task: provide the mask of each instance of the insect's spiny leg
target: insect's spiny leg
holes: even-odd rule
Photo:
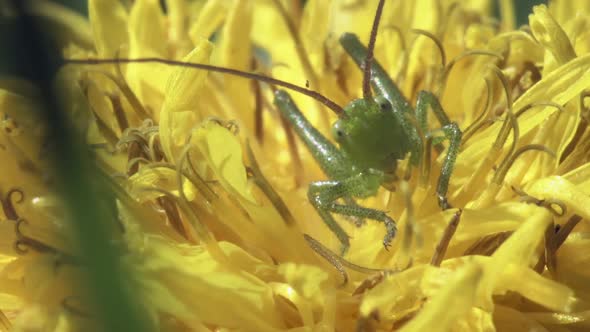
[[[397,227],[395,221],[384,212],[383,211],[364,207],[356,205],[345,205],[333,203],[328,206],[328,211],[345,216],[350,216],[370,219],[379,221],[384,223],[387,231],[385,236],[383,240],[383,245],[387,251],[391,243],[397,232]]]
[[[448,187],[453,168],[459,151],[462,133],[458,125],[454,122],[447,125],[442,128],[445,136],[450,142],[449,146],[447,150],[445,159],[444,159],[437,187],[437,194],[440,207],[444,210],[451,208],[451,206],[448,202],[446,195],[447,195]]]
[[[333,193],[337,188],[340,183],[335,181],[320,181],[311,183],[308,190],[308,199],[314,207],[324,222],[328,227],[337,237],[341,244],[341,255],[344,256],[350,247],[350,242],[348,234],[344,230],[336,221],[328,210],[329,205],[340,196]]]
[[[366,221],[362,218],[356,217],[352,217],[350,220],[353,222],[356,227],[361,227],[366,224]],[[344,201],[346,204],[347,205],[358,206],[358,205],[354,199],[352,197],[348,196],[346,197],[344,197]]]
[[[345,269],[345,267],[357,272],[365,274],[373,274],[373,276],[363,282],[355,291],[352,295],[357,295],[363,293],[365,290],[373,288],[377,284],[382,281],[383,277],[399,272],[399,270],[386,270],[361,266],[350,262],[334,253],[308,234],[303,234],[304,238],[312,250],[327,260],[330,264],[336,268],[343,278],[343,282],[342,286],[346,285],[348,281],[348,275]]]
[[[293,167],[295,175],[295,183],[296,187],[300,187],[303,181],[303,164],[297,148],[297,142],[294,135],[293,131],[286,119],[282,115],[280,118],[281,124],[286,136],[290,155],[293,163]]]
[[[308,148],[314,158],[327,175],[332,178],[337,177],[351,168],[351,163],[341,151],[329,140],[320,133],[305,117],[294,102],[288,93],[283,90],[277,90],[275,93],[275,104],[283,117],[290,123],[291,127]]]
[[[293,167],[295,175],[295,185],[297,188],[300,187],[303,181],[303,169],[304,171],[303,163],[300,156],[298,152],[298,147],[293,130],[288,121],[284,116],[280,116],[281,126],[284,132],[286,137],[290,155],[291,159],[293,163]],[[274,85],[269,85],[275,96],[278,90]],[[279,106],[279,111],[280,109],[285,106]]]
[[[408,113],[412,111],[412,109],[409,103],[401,91],[383,68],[376,60],[372,62],[370,80],[376,93],[385,97],[390,102],[395,113]],[[365,68],[363,64],[364,60],[367,56],[367,50],[356,35],[351,33],[344,33],[339,40],[342,46],[359,68],[364,69]],[[404,120],[400,118],[399,122],[404,122]]]
[[[263,192],[280,215],[285,224],[290,227],[295,224],[295,220],[293,216],[285,203],[266,178],[260,169],[249,142],[246,142],[246,154],[251,166],[247,168],[252,174],[255,183]]]
[[[426,91],[419,91],[416,109],[416,114],[420,127],[427,131],[427,110],[431,108],[438,121],[442,126],[441,129],[445,137],[450,142],[438,182],[437,189],[437,193],[439,201],[439,206],[444,210],[450,208],[449,204],[446,197],[449,181],[460,146],[461,142],[462,133],[458,125],[450,120],[436,96],[430,92]],[[427,136],[431,136],[433,132],[429,132]]]
[[[354,193],[358,190],[359,185],[368,180],[367,175],[359,174],[340,181],[329,181],[315,182],[310,185],[308,193],[308,197],[316,209],[320,214],[326,223],[339,237],[343,235],[334,230],[332,224],[333,220],[332,214],[338,214],[346,217],[357,217],[375,220],[383,223],[387,231],[382,243],[387,250],[390,245],[397,232],[397,228],[394,220],[383,211],[356,205],[348,205],[336,203],[338,199],[348,196]],[[346,244],[341,239],[344,249]],[[336,224],[335,226],[341,227]]]
[[[303,234],[304,238],[312,250],[313,250],[327,261],[338,270],[343,280],[342,285],[340,286],[345,286],[348,282],[349,278],[347,273],[343,265],[339,259],[339,257],[319,242],[307,234]]]
[[[366,99],[370,99],[372,95],[371,94],[371,76],[372,64],[374,56],[374,50],[375,44],[378,28],[382,14],[384,4],[384,0],[380,0],[377,9],[374,19],[370,37],[369,42],[367,49],[367,53],[366,57],[364,61],[363,76],[363,97]]]
[[[441,126],[449,125],[451,122],[448,116],[442,107],[437,97],[431,92],[422,90],[418,93],[416,107],[416,118],[421,129],[425,134],[428,130],[427,123],[427,112],[429,108],[430,108],[436,117]]]

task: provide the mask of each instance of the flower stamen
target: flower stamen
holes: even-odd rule
[[[2,206],[5,215],[7,219],[16,221],[20,219],[15,207],[14,202],[21,204],[24,200],[24,193],[21,189],[17,188],[13,188],[8,191],[6,195],[2,195],[0,192],[0,202]],[[13,194],[19,194],[19,198],[13,201]]]
[[[266,178],[261,171],[248,141],[246,144],[246,155],[251,165],[247,169],[252,175],[254,182],[262,191],[282,218],[287,226],[294,226],[296,223],[293,216],[285,203]]]
[[[12,330],[12,325],[10,321],[6,315],[1,309],[0,312],[0,325],[4,330],[8,331]]]
[[[448,64],[444,65],[441,71],[441,75],[439,79],[439,88],[438,95],[443,95],[447,80],[450,72],[456,64],[459,61],[472,56],[487,56],[496,57],[500,62],[505,58],[500,54],[495,52],[483,50],[466,50],[450,60]]]
[[[464,131],[462,136],[461,145],[464,145],[467,140],[484,125],[486,124],[486,119],[490,112],[492,103],[493,93],[491,88],[491,84],[488,78],[484,78],[486,85],[487,96],[485,105],[482,111],[478,116]],[[491,123],[490,120],[489,118],[487,123]]]
[[[428,31],[420,29],[411,29],[410,31],[417,34],[422,35],[433,41],[437,48],[439,52],[441,59],[441,65],[442,69],[444,69],[447,63],[446,62],[446,54],[444,50],[444,48],[440,40],[433,34]]]
[[[503,182],[506,175],[508,171],[512,166],[515,161],[519,156],[525,152],[533,150],[542,151],[547,153],[556,159],[556,154],[552,150],[547,147],[543,145],[537,144],[529,144],[521,147],[503,161],[498,169],[494,175],[492,182],[499,185]]]
[[[397,38],[400,44],[400,51],[402,59],[399,67],[403,69],[399,71],[399,72],[395,81],[398,82],[398,86],[403,86],[403,80],[405,76],[404,73],[404,69],[408,70],[407,69],[408,57],[407,46],[405,41],[403,32],[399,26],[389,24],[381,27],[381,31],[392,30],[397,34]]]
[[[441,238],[439,242],[436,247],[435,251],[433,255],[430,263],[432,266],[439,267],[443,260],[451,240],[457,229],[460,219],[462,212],[460,208],[453,216],[451,220],[445,229]]]
[[[98,74],[102,75],[107,78],[115,84],[123,94],[129,103],[133,110],[134,110],[141,120],[151,119],[151,116],[147,112],[135,94],[131,89],[127,83],[122,73],[120,68],[120,64],[116,65],[117,71],[117,76],[105,71],[99,70],[87,70],[84,72],[88,75],[89,74]],[[81,83],[80,81],[80,85],[83,89],[89,83]]]
[[[491,256],[500,245],[502,244],[512,235],[513,231],[505,231],[487,235],[479,239],[468,248],[463,254],[465,256],[472,255],[476,255]]]
[[[560,105],[556,103],[552,102],[536,102],[529,104],[521,108],[516,112],[515,111],[514,116],[518,119],[522,114],[531,109],[535,107],[543,106],[548,107],[553,107],[557,108],[560,112],[565,112],[565,109]]]
[[[567,208],[566,204],[562,201],[557,199],[539,199],[528,194],[522,190],[511,185],[512,190],[518,195],[520,196],[520,201],[526,203],[530,204],[534,204],[538,206],[547,208],[554,216],[559,217],[564,216],[567,212]]]
[[[114,115],[120,130],[122,132],[129,127],[129,123],[124,111],[120,96],[114,93],[109,93],[107,96],[111,103],[113,110]]]
[[[138,172],[140,163],[148,164],[152,162],[151,161],[144,157],[135,157],[128,160],[127,165],[127,176],[131,176]],[[129,158],[131,157],[131,148],[137,146],[137,143],[133,142],[134,143],[131,143],[129,151],[130,151],[130,155]]]
[[[545,259],[546,265],[549,271],[555,276],[557,269],[557,259],[556,255],[557,251],[560,247],[565,241],[571,232],[574,228],[583,218],[578,215],[572,215],[568,220],[563,226],[557,225],[551,229],[547,231],[545,238]]]
[[[13,247],[17,254],[22,255],[28,253],[29,248],[34,250],[40,253],[60,253],[57,249],[28,236],[24,235],[20,228],[23,223],[28,223],[25,219],[19,218],[21,219],[16,220],[15,227],[15,232],[17,236],[17,240],[15,242]]]
[[[156,200],[161,207],[164,211],[168,220],[174,229],[184,238],[188,240],[189,236],[186,230],[179,213],[177,206],[171,198],[167,196],[159,197]]]
[[[565,241],[571,232],[575,227],[582,219],[582,217],[578,215],[574,215],[570,217],[566,223],[558,229],[555,235],[554,242],[555,249],[558,249]],[[565,211],[565,204],[562,208],[563,211]]]

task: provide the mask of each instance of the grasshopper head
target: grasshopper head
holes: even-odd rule
[[[400,123],[396,120],[390,103],[384,97],[379,96],[369,99],[357,99],[348,104],[344,109],[346,115],[334,123],[332,130],[334,138],[340,146],[342,151],[348,155],[360,169],[373,168],[383,170],[390,170],[395,167],[396,160],[402,159],[410,149],[409,140]]]

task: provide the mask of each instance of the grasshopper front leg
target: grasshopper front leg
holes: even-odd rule
[[[314,207],[326,225],[336,236],[341,244],[341,255],[344,256],[350,246],[349,235],[344,230],[336,221],[331,214],[329,208],[331,204],[333,204],[335,199],[332,199],[332,187],[338,185],[338,182],[332,181],[318,181],[310,184],[308,191],[308,199]]]
[[[432,110],[441,126],[445,139],[449,139],[449,144],[438,181],[437,190],[438,202],[440,207],[445,210],[451,207],[446,197],[448,189],[449,182],[459,149],[462,135],[462,133],[458,125],[450,120],[436,96],[430,92],[426,91],[420,91],[417,98],[416,111],[416,117],[421,128],[425,133],[432,134],[428,131],[427,124],[427,113],[429,108]]]
[[[375,209],[360,206],[356,204],[340,204],[336,201],[342,197],[351,196],[365,196],[375,189],[375,185],[381,182],[381,175],[377,173],[364,172],[343,180],[322,181],[312,183],[308,191],[308,198],[321,217],[328,226],[336,235],[340,241],[342,246],[342,255],[344,255],[349,247],[349,237],[335,221],[331,214],[337,214],[349,217],[356,217],[364,219],[370,219],[383,222],[387,231],[382,243],[386,249],[390,246],[392,240],[395,236],[396,232],[396,225],[393,219],[388,216],[385,212]]]
[[[362,227],[366,223],[364,219],[359,217],[351,217],[347,219],[352,222],[356,227]],[[343,198],[346,205],[358,206],[358,205],[354,199],[352,197],[348,196]]]
[[[277,90],[275,93],[275,98],[274,102],[283,116],[287,119],[297,134],[301,139],[325,173],[331,178],[340,178],[347,177],[353,167],[352,161],[348,158],[331,142],[318,131],[306,118],[297,107],[288,93],[283,90]]]

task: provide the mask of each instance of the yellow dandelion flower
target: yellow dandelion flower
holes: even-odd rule
[[[340,243],[307,198],[311,182],[327,179],[314,157],[272,104],[274,86],[228,74],[157,62],[143,63],[123,60],[152,58],[202,64],[264,74],[317,92],[342,106],[362,95],[363,73],[337,41],[347,31],[367,42],[378,1],[308,0],[303,7],[298,1],[166,1],[165,12],[157,0],[88,0],[89,20],[44,1],[28,9],[56,28],[64,58],[82,60],[62,67],[56,79],[63,110],[98,165],[92,175],[114,192],[116,216],[104,220],[119,248],[114,264],[126,272],[119,277],[151,326],[160,330],[235,331],[583,331],[590,327],[590,218],[589,107],[586,99],[590,85],[590,8],[583,2],[557,1],[534,7],[527,26],[515,30],[511,2],[500,1],[501,21],[491,15],[492,1],[387,1],[374,48],[375,57],[413,106],[422,90],[431,91],[463,133],[446,196],[452,207],[443,211],[437,203],[437,183],[449,146],[440,132],[420,133],[423,145],[420,167],[413,167],[411,157],[398,161],[393,184],[356,203],[385,213],[397,222],[397,235],[388,251],[383,246],[383,223],[336,218],[350,239],[350,249],[341,257]],[[41,91],[23,80],[0,81],[1,157],[0,197],[4,214],[0,223],[0,327],[6,330],[74,331],[100,329],[94,293],[82,287],[91,263],[75,250],[78,239],[67,224],[68,206],[48,178],[52,173],[44,141],[50,128],[39,115]],[[329,138],[334,117],[316,98],[289,92],[297,105],[316,130]],[[86,59],[118,59],[108,64],[92,64]],[[428,128],[438,128],[437,119],[430,119]],[[420,127],[412,113],[408,121]]]

